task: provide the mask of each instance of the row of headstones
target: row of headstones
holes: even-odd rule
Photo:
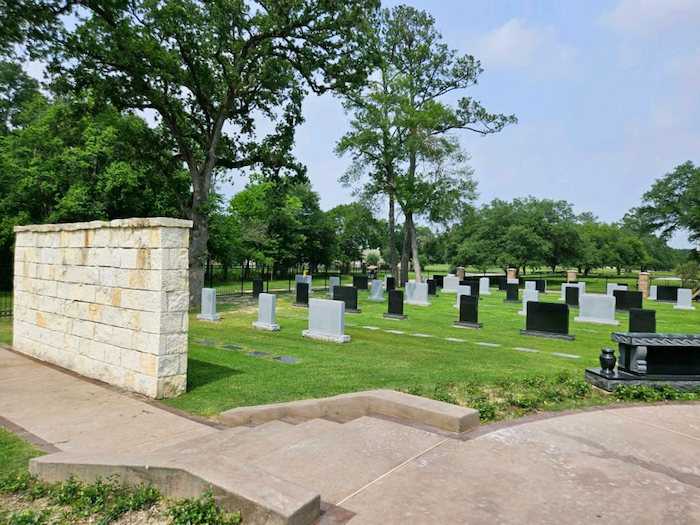
[[[676,302],[675,309],[692,310],[696,310],[692,305],[692,290],[673,286],[664,286],[650,285],[650,299],[659,302]]]

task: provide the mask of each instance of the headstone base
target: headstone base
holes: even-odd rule
[[[197,314],[197,319],[200,320],[211,322],[220,322],[221,320],[221,316],[219,315],[210,316],[202,314]]]
[[[512,300],[504,299],[503,301],[504,303],[521,304],[522,301],[520,300]]]
[[[295,302],[291,305],[295,307],[307,308],[309,307],[308,303],[299,303]]]
[[[676,306],[672,307],[676,310],[695,310],[695,307],[691,306],[689,307],[676,305]],[[659,302],[661,302],[660,300]]]
[[[346,307],[345,309],[345,313],[356,314],[360,314],[362,313],[361,309],[357,309],[349,308]]]
[[[404,320],[408,318],[408,316],[404,314],[394,314],[384,313],[383,316],[384,318],[389,319],[400,320]]]
[[[255,322],[253,322],[252,325],[253,329],[268,331],[277,331],[281,330],[281,328],[279,324],[270,324]]]
[[[370,297],[368,300],[372,302],[385,302],[386,300],[387,299],[383,297],[381,298],[376,298],[374,299]]]
[[[695,391],[700,388],[700,376],[696,375],[683,376],[651,375],[640,376],[618,371],[614,371],[613,375],[609,377],[602,374],[600,369],[586,369],[585,374],[585,380],[594,386],[610,392],[614,391],[617,386],[624,386],[628,385],[641,386],[663,385],[668,386],[676,390],[688,392]]]
[[[603,325],[620,326],[620,321],[608,321],[597,319],[591,318],[575,317],[574,320],[576,322],[594,324]]]
[[[328,334],[324,334],[315,332],[311,332],[310,330],[302,330],[302,336],[305,337],[318,340],[331,342],[342,343],[347,343],[351,339],[349,335],[337,336],[332,335]]]
[[[521,335],[526,335],[530,336],[548,338],[562,340],[566,340],[570,341],[575,340],[575,336],[567,334],[560,334],[549,332],[537,331],[521,329],[520,332]]]
[[[405,301],[404,304],[416,306],[422,306],[426,307],[431,305],[431,303],[429,302],[424,302],[410,301],[412,302]]]
[[[473,323],[457,321],[454,321],[454,326],[458,327],[474,329],[479,329],[483,327],[483,323]]]

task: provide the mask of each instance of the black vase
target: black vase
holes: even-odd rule
[[[615,350],[611,348],[603,348],[600,355],[599,359],[601,367],[601,374],[610,377],[614,376],[614,368],[616,363]]]

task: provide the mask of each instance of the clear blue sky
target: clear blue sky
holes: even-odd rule
[[[479,203],[531,195],[540,198],[563,199],[573,203],[576,213],[590,211],[606,222],[619,221],[626,211],[640,204],[641,196],[657,179],[687,160],[700,164],[700,0],[569,0],[531,1],[441,0],[431,1],[382,2],[388,8],[401,2],[432,13],[447,45],[481,60],[484,71],[477,86],[465,93],[481,101],[488,111],[516,115],[520,124],[483,138],[466,132],[460,134],[463,146],[470,152],[479,186]],[[336,182],[349,164],[349,159],[335,157],[334,145],[347,128],[348,119],[337,100],[330,96],[311,97],[304,104],[305,123],[298,131],[295,155],[308,166],[308,174],[325,210],[352,200],[350,192]],[[677,236],[671,244],[678,247],[689,246],[685,235]],[[239,178],[227,193],[241,189],[244,183]]]

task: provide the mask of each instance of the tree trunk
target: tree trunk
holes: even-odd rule
[[[204,213],[211,188],[211,173],[213,167],[208,172],[205,168],[202,172],[190,169],[191,173],[193,191],[192,196],[192,208],[190,212],[190,218],[193,222],[193,226],[190,232],[189,261],[189,284],[190,306],[196,307],[201,305],[201,296],[204,285],[205,269],[207,258],[208,228],[208,216]]]
[[[400,286],[404,286],[407,281],[408,283],[409,265],[410,239],[408,227],[405,222],[404,227],[404,239],[401,262],[400,280]]]
[[[395,233],[395,203],[393,194],[389,194],[389,237],[390,259],[390,272],[393,277],[398,278],[398,262]]]
[[[421,268],[419,260],[417,238],[415,227],[415,225],[412,219],[412,213],[408,213],[410,214],[406,214],[406,227],[408,228],[411,242],[411,246],[414,270],[415,275],[414,280],[416,282],[421,282]]]

